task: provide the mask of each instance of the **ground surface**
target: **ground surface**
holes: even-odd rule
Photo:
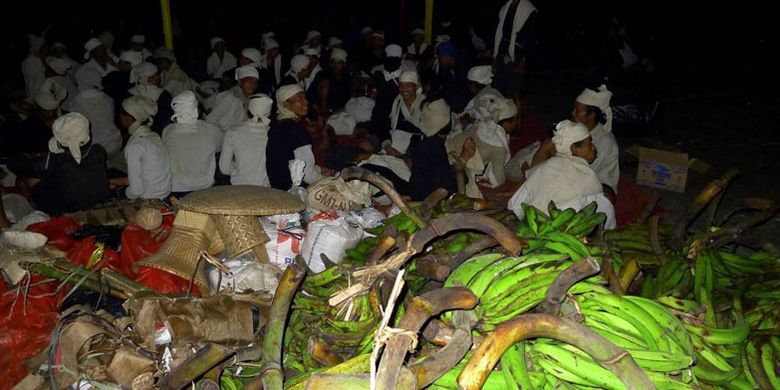
[[[625,129],[615,131],[621,150],[621,173],[634,180],[636,176],[636,160],[625,153],[625,148],[635,144],[666,149],[677,149],[712,165],[708,174],[689,172],[687,187],[684,194],[662,191],[661,205],[670,221],[680,216],[696,195],[707,183],[730,167],[735,167],[741,171],[724,194],[719,209],[720,217],[746,197],[769,198],[780,198],[780,98],[766,92],[768,81],[747,69],[727,72],[712,72],[700,71],[638,79],[630,77],[625,80],[612,77],[615,83],[613,103],[623,103],[649,96],[656,96],[661,104],[660,120],[654,131],[638,132]],[[536,72],[529,76],[526,97],[526,109],[538,116],[546,123],[554,123],[569,116],[573,100],[586,84],[582,73],[566,72]],[[756,235],[776,245],[780,245],[780,216],[776,215],[756,230]],[[701,225],[704,218],[700,218],[694,226]]]

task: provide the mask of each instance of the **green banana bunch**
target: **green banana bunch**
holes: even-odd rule
[[[573,209],[559,210],[552,200],[548,206],[547,214],[531,205],[525,204],[521,205],[525,214],[525,219],[518,228],[517,235],[524,238],[543,238],[549,233],[554,232],[567,233],[572,235],[576,238],[587,236],[592,232],[594,228],[606,220],[606,215],[602,213],[596,213],[597,206],[595,202],[589,204],[578,212]],[[532,247],[528,252],[537,248]]]
[[[747,380],[754,388],[769,389],[776,389],[780,388],[780,380],[777,373],[780,372],[780,337],[776,335],[769,335],[767,336],[760,336],[751,338],[745,343],[743,365],[743,372]]]

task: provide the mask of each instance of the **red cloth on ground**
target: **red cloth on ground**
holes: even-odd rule
[[[11,291],[4,281],[0,279],[0,352],[0,379],[0,390],[5,390],[13,388],[15,384],[24,379],[28,372],[25,361],[35,355],[48,345],[51,333],[59,317],[59,307],[67,290],[66,288],[54,294],[59,282],[53,282],[37,285],[33,285],[47,278],[43,276],[33,276],[25,300],[25,293],[24,289],[17,294]],[[20,285],[26,287],[28,279],[24,279]]]
[[[73,245],[75,241],[71,238],[71,234],[75,233],[81,226],[76,220],[66,216],[60,216],[47,221],[29,225],[26,230],[39,233],[45,235],[48,239],[48,244],[54,246],[59,249],[68,252]]]

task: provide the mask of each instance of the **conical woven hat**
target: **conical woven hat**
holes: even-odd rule
[[[136,272],[141,267],[155,268],[178,276],[187,280],[191,280],[205,292],[209,291],[204,262],[201,258],[202,251],[208,249],[214,236],[216,236],[216,226],[210,215],[181,209],[177,214],[170,235],[157,252],[141,261],[134,264],[133,267]]]

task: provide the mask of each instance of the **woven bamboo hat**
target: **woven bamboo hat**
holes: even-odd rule
[[[213,217],[220,235],[231,257],[238,256],[253,249],[258,260],[267,262],[268,258],[263,245],[269,240],[258,221],[256,216],[287,214],[299,212],[305,208],[303,202],[294,195],[287,192],[267,187],[244,185],[230,185],[213,187],[191,193],[179,200],[175,200],[174,204],[180,209],[209,214]]]

